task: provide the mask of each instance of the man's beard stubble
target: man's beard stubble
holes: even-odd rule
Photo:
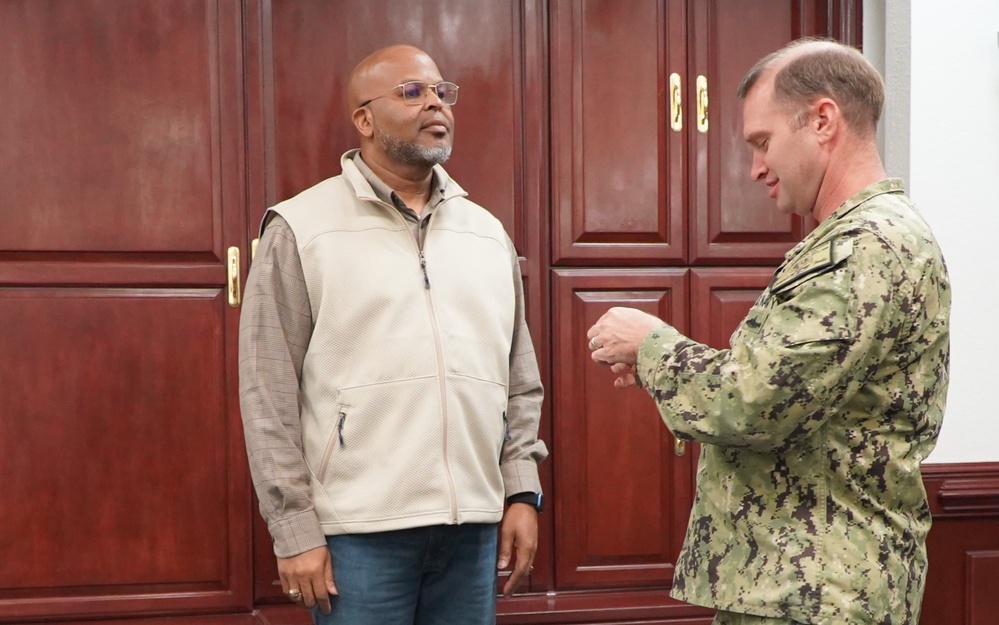
[[[452,150],[452,145],[440,147],[427,147],[403,141],[385,133],[376,125],[375,131],[382,146],[388,155],[398,161],[406,164],[431,166],[444,163],[448,160]]]

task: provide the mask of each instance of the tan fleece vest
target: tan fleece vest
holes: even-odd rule
[[[344,172],[274,207],[294,230],[311,304],[314,328],[304,364],[300,390],[304,453],[311,473],[313,502],[326,535],[383,531],[437,524],[499,521],[502,515],[504,490],[498,461],[504,439],[515,300],[509,240],[499,220],[464,197],[464,191],[438,166],[436,175],[446,182],[447,197],[431,217],[424,245],[427,288],[418,245],[398,210],[380,201],[347,154],[340,160]]]

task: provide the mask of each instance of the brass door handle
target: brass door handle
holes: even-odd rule
[[[682,121],[681,84],[681,79],[678,73],[672,73],[669,78],[670,100],[670,123],[671,129],[675,132],[681,132],[683,123]]]
[[[241,301],[240,284],[240,276],[239,247],[233,246],[228,248],[227,257],[227,265],[228,301],[229,305],[234,308],[239,307]]]
[[[697,102],[697,130],[701,133],[707,133],[708,129],[708,91],[707,80],[705,76],[699,75],[696,80]]]
[[[676,456],[683,456],[685,453],[685,441],[675,437],[674,444],[674,451]]]

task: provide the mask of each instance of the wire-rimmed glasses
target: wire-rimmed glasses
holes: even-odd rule
[[[388,92],[362,102],[359,107],[365,106],[377,99],[385,97],[399,90],[401,94],[403,102],[408,105],[421,105],[425,103],[432,90],[444,105],[452,106],[456,103],[459,87],[455,83],[444,81],[431,85],[423,81],[409,81],[395,86]]]

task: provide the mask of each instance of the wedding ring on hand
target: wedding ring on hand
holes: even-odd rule
[[[588,344],[589,348],[593,351],[599,349],[601,346],[596,343],[596,337],[592,337],[594,338],[591,338]]]
[[[294,602],[298,602],[302,597],[301,591],[297,589],[291,589],[285,594],[289,599]]]

